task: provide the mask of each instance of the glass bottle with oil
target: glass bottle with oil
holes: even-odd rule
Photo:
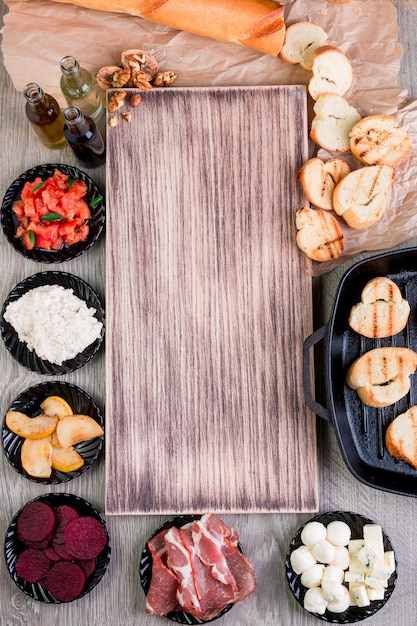
[[[91,118],[96,124],[100,119],[104,112],[103,102],[99,92],[98,86],[88,71],[80,66],[76,58],[72,56],[66,56],[61,59],[60,65],[62,74],[60,81],[60,88],[69,106],[74,105],[81,109],[82,113]]]
[[[24,95],[26,99],[26,105],[25,109],[26,115],[33,129],[43,145],[49,148],[54,149],[62,148],[67,144],[63,133],[64,127],[64,121],[63,114],[56,99],[52,96],[43,92],[42,88],[36,83],[32,82],[27,84],[24,88]]]

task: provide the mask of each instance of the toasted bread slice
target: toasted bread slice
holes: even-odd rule
[[[341,96],[337,94],[326,93],[319,96],[316,101],[313,108],[315,115],[311,123],[310,136],[313,141],[324,149],[333,151],[346,152],[350,151],[350,144],[349,135],[352,128],[361,118],[357,110],[353,107]]]
[[[337,259],[342,253],[344,246],[344,239],[342,231],[336,218],[331,214],[327,212],[306,208],[302,208],[296,212],[296,226],[298,230],[296,239],[298,247],[311,259],[321,262]]]
[[[388,204],[386,193],[394,181],[395,171],[390,165],[376,165],[374,166],[365,166],[348,174],[336,185],[333,195],[333,206],[336,213],[341,216],[351,228],[358,229],[367,228],[377,222],[384,214]]]
[[[362,290],[361,301],[352,307],[349,318],[349,324],[354,331],[369,338],[379,338],[392,336],[404,329],[407,323],[410,312],[410,306],[407,300],[403,298],[400,290],[396,283],[388,278],[383,277],[377,277],[369,281]]]
[[[394,117],[386,115],[375,115],[364,118],[354,125],[350,133],[350,148],[353,155],[364,164],[371,165],[395,165],[408,154],[412,147],[412,140],[400,126]]]
[[[417,367],[417,353],[406,347],[383,347],[371,350],[363,354],[350,365],[346,377],[346,382],[352,389],[356,390],[362,402],[368,406],[377,408],[391,405],[406,395],[410,388],[410,377],[415,371]]]
[[[316,207],[326,210],[333,210],[333,192],[336,185],[351,171],[349,166],[343,159],[337,158],[331,159],[324,161],[318,158],[311,158],[300,169],[297,176],[303,187],[304,192],[309,201]]]
[[[399,415],[391,422],[386,431],[385,440],[386,447],[389,453],[396,458],[406,462],[417,469],[417,406],[413,406],[404,413]]]
[[[327,93],[331,93],[343,96],[349,89],[352,83],[353,75],[351,63],[348,57],[338,48],[328,45],[319,47],[315,50],[312,68],[313,75],[308,84],[308,91],[313,99],[317,100],[320,95]]]
[[[282,60],[290,64],[299,64],[303,69],[310,70],[312,69],[314,58],[314,51],[319,47],[325,44],[327,40],[327,34],[320,26],[311,22],[302,21],[304,22],[297,22],[287,27],[284,44],[280,52],[280,56]]]

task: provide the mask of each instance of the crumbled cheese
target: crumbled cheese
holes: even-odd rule
[[[94,317],[96,309],[87,307],[86,302],[77,297],[72,290],[59,285],[44,285],[30,290],[16,300],[7,305],[4,315],[4,319],[13,326],[18,335],[19,341],[26,343],[29,350],[34,350],[39,357],[52,363],[60,365],[65,361],[73,358],[94,342],[100,336],[103,324]]]

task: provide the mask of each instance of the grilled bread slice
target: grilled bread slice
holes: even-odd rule
[[[413,406],[404,413],[399,415],[391,422],[386,431],[385,440],[386,447],[389,453],[396,458],[406,462],[417,470],[417,406]]]
[[[349,166],[343,159],[337,158],[331,159],[324,161],[318,158],[310,158],[300,169],[297,176],[303,187],[304,192],[309,201],[316,207],[326,210],[333,210],[333,192],[336,185],[351,171]]]
[[[385,165],[376,165],[372,166],[365,166],[350,173],[346,176],[336,185],[333,195],[333,206],[336,213],[341,216],[351,228],[358,229],[367,228],[377,222],[384,214],[388,205],[387,192],[393,183],[395,172],[391,166]]]
[[[352,128],[361,118],[357,110],[353,107],[341,96],[337,94],[326,93],[319,96],[316,101],[313,108],[315,115],[311,123],[310,136],[313,141],[324,149],[332,151],[347,152],[350,150],[350,145],[349,134]]]
[[[319,47],[315,50],[312,71],[313,75],[308,84],[308,91],[313,99],[317,100],[320,95],[327,93],[337,94],[343,96],[349,89],[352,84],[353,74],[351,63],[348,57],[338,48],[328,45]]]
[[[366,352],[353,362],[349,368],[346,377],[347,384],[358,393],[359,398],[368,406],[377,408],[391,405],[406,395],[410,389],[410,377],[415,371],[417,367],[417,353],[406,347],[381,347]]]
[[[386,115],[375,115],[364,118],[354,125],[350,133],[350,148],[352,153],[358,160],[367,165],[394,165],[406,156],[412,148],[412,140],[400,126],[394,117]]]
[[[327,34],[320,26],[311,22],[301,21],[303,22],[297,22],[287,27],[283,46],[280,52],[280,56],[282,60],[290,64],[299,64],[303,69],[310,70],[312,69],[314,58],[314,51],[319,47],[325,44],[327,40]]]
[[[349,318],[349,324],[353,330],[362,335],[369,338],[377,338],[388,337],[396,334],[405,328],[410,312],[410,306],[407,300],[403,298],[398,285],[387,277],[381,276],[373,279],[368,282],[362,290],[361,301],[352,307]]]
[[[342,231],[336,218],[331,214],[325,211],[316,210],[308,208],[302,208],[296,212],[296,226],[298,231],[296,238],[298,247],[311,259],[321,262],[337,259],[342,253],[344,246],[344,239]]]

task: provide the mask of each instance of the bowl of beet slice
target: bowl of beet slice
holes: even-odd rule
[[[72,494],[64,493],[50,493],[38,497],[25,504],[14,516],[7,529],[4,549],[6,564],[11,578],[22,591],[34,599],[47,603],[66,603],[80,598],[88,593],[99,583],[107,568],[111,552],[110,538],[105,520],[98,510],[86,500]]]
[[[161,525],[148,540],[142,552],[139,569],[140,581],[146,597],[146,612],[165,617],[180,624],[205,624],[221,617],[237,603],[245,599],[255,590],[256,584],[254,569],[244,554],[235,530],[226,526],[222,520],[213,513],[202,515],[184,515],[175,517]],[[190,580],[181,581],[182,573],[186,569],[193,573]],[[184,605],[178,601],[177,590],[182,587],[186,591],[179,596],[184,598]],[[189,568],[184,568],[184,554],[189,560]]]

